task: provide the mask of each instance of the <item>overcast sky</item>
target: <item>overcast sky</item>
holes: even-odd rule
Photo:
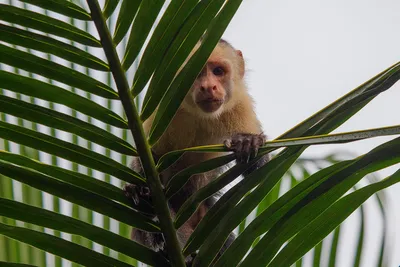
[[[255,99],[257,110],[265,130],[270,138],[275,138],[298,123],[393,64],[400,61],[400,0],[332,0],[328,1],[314,0],[245,0],[224,36],[229,41],[237,48],[241,49],[247,61],[247,79],[250,90]],[[400,82],[381,95],[335,132],[373,128],[400,124]],[[375,257],[381,222],[375,219],[378,211],[374,205],[368,205],[371,210],[368,217],[367,231],[372,232],[364,242],[367,247],[368,261],[365,256],[361,266],[372,266],[377,261]],[[391,138],[376,138],[376,139],[344,145],[318,146],[306,151],[306,155],[324,155],[331,151],[346,150],[359,154],[366,153],[375,146]],[[393,249],[393,258],[389,266],[400,266],[400,233],[394,229],[400,224],[400,185],[396,185],[387,190],[390,194],[392,211],[396,211],[396,223],[392,224],[392,233],[396,234],[396,245]],[[341,248],[341,266],[351,266],[352,258],[347,256],[353,253],[350,245]],[[382,171],[382,176],[391,175],[399,166]],[[346,236],[355,236],[348,226]],[[349,222],[357,220],[356,216],[351,216]]]

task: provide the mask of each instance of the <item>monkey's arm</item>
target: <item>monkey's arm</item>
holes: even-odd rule
[[[140,230],[141,229],[132,229],[131,235],[131,239],[139,243],[156,251],[160,251],[161,253],[165,254],[165,241],[162,233],[152,233]],[[123,189],[126,197],[133,202],[133,207],[138,206],[142,201],[147,202],[151,205],[152,201],[151,192],[148,186],[144,185],[130,184],[126,184]],[[131,168],[135,171],[143,175],[144,174],[141,162],[139,157],[134,157],[131,164]],[[157,220],[157,217],[153,214],[143,214],[154,220]],[[158,158],[154,153],[152,150],[153,157],[156,162]]]

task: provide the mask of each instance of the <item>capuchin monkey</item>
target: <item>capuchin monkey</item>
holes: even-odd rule
[[[233,151],[239,164],[248,161],[256,156],[259,148],[265,143],[266,139],[254,110],[253,101],[249,93],[244,80],[245,70],[245,63],[241,51],[234,49],[226,40],[220,40],[201,72],[190,89],[172,121],[157,143],[152,148],[153,155],[156,159],[171,151],[190,147],[223,143],[228,149]],[[174,216],[185,201],[198,190],[222,173],[223,168],[205,173],[193,175],[179,192],[169,199],[171,215]],[[161,183],[165,186],[171,177],[178,172],[192,165],[223,155],[223,153],[196,153],[192,152],[185,154],[169,168],[160,174]],[[184,225],[177,230],[178,238],[182,248],[195,228],[215,201],[215,198],[210,198],[202,203],[198,209]],[[132,239],[157,251],[165,252],[163,234],[145,232],[134,228],[132,234]],[[128,184],[124,189],[127,196],[136,202],[141,199],[151,200],[150,189]],[[132,165],[135,171],[143,173],[139,158],[135,158]],[[154,117],[150,117],[144,124],[145,132],[149,132]],[[221,250],[220,254],[233,242],[234,236],[232,233]],[[264,164],[269,158],[264,155],[253,170]]]

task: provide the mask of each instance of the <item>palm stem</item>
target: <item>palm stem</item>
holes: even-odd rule
[[[97,0],[86,0],[90,9],[92,18],[96,27],[113,76],[116,84],[120,99],[127,117],[129,127],[132,133],[136,146],[139,155],[144,169],[148,184],[152,193],[152,199],[155,209],[160,221],[161,228],[166,240],[168,255],[173,266],[185,266],[184,260],[170,213],[168,208],[167,201],[163,192],[162,185],[158,177],[158,173],[152,155],[150,147],[146,139],[139,115],[134,105],[133,99],[129,91],[129,85],[123,70],[109,31]]]

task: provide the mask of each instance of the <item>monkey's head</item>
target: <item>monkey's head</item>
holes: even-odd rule
[[[228,42],[221,40],[213,51],[206,64],[196,79],[182,104],[182,108],[190,112],[206,118],[215,118],[224,112],[229,110],[234,107],[237,99],[239,99],[245,88],[243,80],[245,66],[241,50],[235,50]]]

